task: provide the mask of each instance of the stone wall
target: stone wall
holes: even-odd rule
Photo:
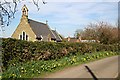
[[[12,38],[19,39],[19,35],[22,34],[23,30],[28,36],[28,40],[31,41],[36,41],[36,36],[29,24],[28,21],[28,17],[24,15],[23,14],[20,22],[17,28],[14,32],[12,36]]]

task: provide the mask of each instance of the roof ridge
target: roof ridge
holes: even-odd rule
[[[53,33],[52,28],[51,30],[47,24],[48,28],[54,36],[56,38],[55,34]]]
[[[52,30],[54,34],[56,37],[56,39],[58,37],[61,41],[62,39],[59,34],[56,30]],[[56,36],[56,35],[57,35],[58,36]]]
[[[50,34],[52,38],[56,38],[56,36],[54,36],[54,35],[49,26],[49,25],[43,23],[30,19],[29,18],[29,23],[33,30],[37,36],[41,35],[41,34],[45,36],[49,36],[47,35]]]
[[[55,30],[55,31],[60,39],[62,40],[62,38],[61,38],[59,33]]]
[[[43,23],[41,24],[47,25],[47,24],[37,21],[36,21],[32,19],[29,19],[27,20],[31,20],[38,23]]]

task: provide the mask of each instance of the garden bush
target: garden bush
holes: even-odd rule
[[[33,42],[29,41],[29,42],[21,40],[12,39],[10,38],[6,38],[8,39],[3,39],[2,42],[2,54],[3,68],[6,70],[7,69],[9,65],[15,65],[21,63],[27,62],[28,61],[45,60],[56,60],[61,58],[65,56],[76,55],[80,54],[78,55],[92,54],[93,52],[104,51],[113,51],[115,52],[119,50],[118,47],[119,45],[118,44],[108,45],[96,43],[76,43],[62,42],[58,43],[54,42]]]

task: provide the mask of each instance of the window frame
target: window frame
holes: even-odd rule
[[[25,33],[27,32],[23,31],[22,30],[22,34],[19,34],[19,38],[20,40],[24,40],[29,41],[29,35]]]

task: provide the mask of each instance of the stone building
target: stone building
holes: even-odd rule
[[[67,42],[81,42],[81,37],[77,38],[73,37],[68,37],[63,39]]]
[[[36,21],[33,20],[28,18],[28,9],[25,4],[22,8],[22,16],[20,22],[18,26],[12,35],[12,38],[24,40],[31,41],[53,41],[58,42],[62,41],[61,37],[59,35],[55,30],[51,30],[48,24],[46,23],[44,23]]]

